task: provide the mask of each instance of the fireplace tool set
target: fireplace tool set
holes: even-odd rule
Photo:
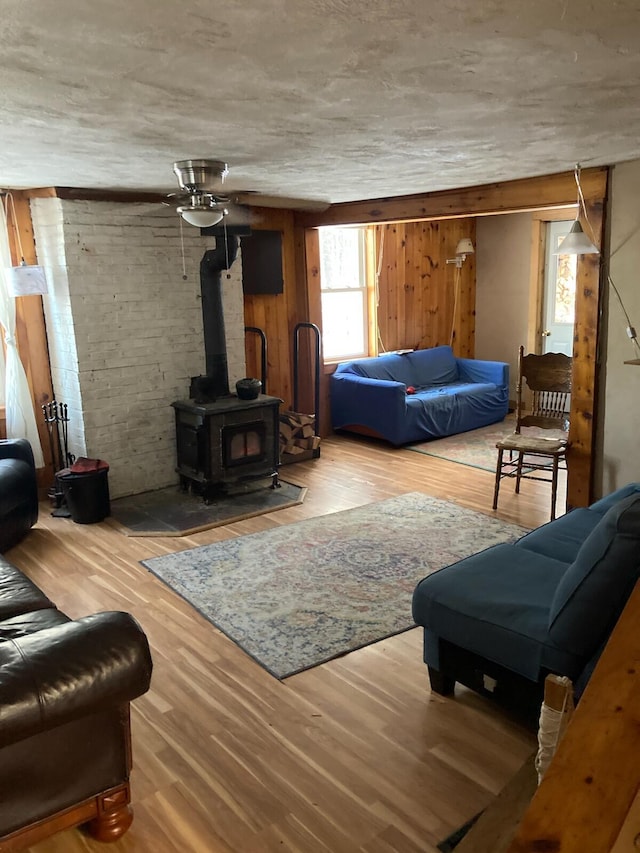
[[[56,474],[63,469],[71,466],[75,460],[74,454],[70,453],[68,446],[68,425],[69,421],[67,404],[54,401],[41,405],[42,411],[49,438],[49,444],[54,472],[54,482],[49,491],[49,496],[57,509],[62,506],[64,496],[59,484]]]

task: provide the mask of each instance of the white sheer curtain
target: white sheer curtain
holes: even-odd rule
[[[3,406],[5,404],[6,394],[5,383],[6,369],[4,353],[4,347],[2,346],[2,342],[0,339],[0,406]]]
[[[26,376],[18,351],[15,338],[16,330],[16,321],[15,300],[9,294],[5,271],[12,266],[7,233],[7,222],[4,207],[0,202],[0,324],[3,329],[6,348],[5,395],[6,421],[7,438],[26,438],[32,446],[36,467],[43,467],[44,461],[31,395]]]

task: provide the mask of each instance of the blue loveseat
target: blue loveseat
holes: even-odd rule
[[[502,420],[507,413],[509,381],[508,364],[455,357],[449,345],[399,354],[389,354],[339,364],[330,381],[331,420],[333,428],[364,432],[381,437],[395,445],[443,437],[489,425]]]
[[[585,508],[578,508],[533,531],[517,541],[494,546],[433,573],[418,584],[413,597],[414,622],[424,627],[424,660],[428,666],[432,689],[444,695],[452,694],[456,681],[535,716],[539,711],[545,676],[551,672],[572,679],[579,697],[640,574],[640,483],[631,483]]]

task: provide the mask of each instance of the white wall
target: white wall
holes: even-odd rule
[[[514,401],[517,376],[518,352],[521,344],[527,346],[530,276],[531,240],[532,219],[530,213],[512,214],[481,217],[476,218],[476,303],[475,358],[507,362],[510,366],[510,400]]]
[[[72,315],[61,203],[59,199],[36,199],[31,202],[32,217],[37,246],[38,262],[46,268],[48,295],[43,298],[43,306],[46,320],[49,355],[54,393],[59,402],[67,403],[69,418],[69,444],[77,455],[86,455],[85,431],[82,416],[82,399],[76,340]]]
[[[185,224],[183,234],[187,280],[183,280],[179,218],[168,208],[102,202],[51,199],[33,199],[32,212],[39,262],[46,266],[52,292],[44,299],[54,390],[57,399],[69,405],[71,452],[104,459],[110,464],[109,483],[112,497],[159,488],[176,482],[174,412],[170,402],[188,397],[190,377],[205,372],[199,267],[204,250],[215,246],[215,238],[201,238],[199,230]],[[222,276],[230,387],[245,375],[243,302],[240,261],[238,257],[228,277]]]
[[[640,365],[626,365],[625,361],[639,356],[626,334],[627,321],[614,292],[608,287],[602,364],[599,393],[599,439],[597,443],[595,490],[597,495],[605,494],[629,482],[640,480]],[[640,160],[614,166],[610,187],[609,240],[610,274],[639,337],[640,331]]]

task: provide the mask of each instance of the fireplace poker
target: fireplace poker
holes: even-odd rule
[[[66,403],[60,403],[60,411],[59,420],[62,425],[62,430],[65,465],[69,467],[72,465],[75,460],[75,455],[69,452],[68,445],[68,424],[69,420],[68,413],[68,408]]]
[[[60,436],[58,402],[54,399],[52,402],[53,414],[55,425],[56,446],[58,462],[56,470],[61,470],[64,466]]]
[[[41,405],[44,418],[44,421],[47,428],[49,438],[50,452],[52,461],[55,470],[56,461],[54,448],[53,427],[54,420],[52,414],[50,403]]]

